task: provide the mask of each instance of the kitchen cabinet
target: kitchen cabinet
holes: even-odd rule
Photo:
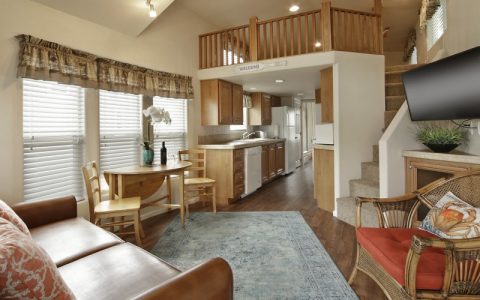
[[[271,125],[272,119],[272,114],[271,109],[272,105],[271,100],[271,96],[267,94],[263,93],[252,93],[251,96],[252,102],[252,106],[249,110],[249,125],[255,126],[264,125]]]
[[[271,95],[271,107],[281,107],[282,105],[281,101],[281,97],[277,96]]]
[[[324,149],[314,148],[314,198],[316,199],[318,207],[329,212],[333,212],[335,208],[334,181],[334,154],[333,147],[329,149],[327,145]]]
[[[201,107],[202,125],[220,125],[243,124],[243,89],[241,86],[222,80],[215,79],[211,80],[205,80],[201,81]]]
[[[320,81],[320,99],[322,107],[321,112],[321,122],[326,123],[334,123],[333,110],[333,67],[328,68],[320,71],[321,72]]]
[[[269,166],[268,152],[269,154],[268,150],[269,148],[267,144],[266,146],[262,146],[262,184],[268,181],[269,179],[269,171],[268,164]]]
[[[284,143],[278,143],[274,146],[276,146],[275,150],[276,170],[277,175],[278,175],[282,174],[285,170],[285,152]]]
[[[244,182],[245,176],[244,149],[206,149],[206,177],[216,180],[216,184],[217,204],[225,206],[238,200],[244,192],[245,188]]]
[[[277,175],[276,164],[276,145],[274,144],[270,144],[268,150],[268,165],[269,179],[273,179]]]

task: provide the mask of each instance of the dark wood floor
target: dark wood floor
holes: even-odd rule
[[[280,178],[262,188],[255,193],[227,207],[219,209],[222,211],[300,211],[308,224],[315,233],[345,277],[348,278],[353,268],[356,251],[356,244],[354,227],[336,219],[331,214],[316,207],[313,194],[312,168],[310,163],[305,166],[296,170],[293,174]],[[146,237],[144,241],[144,247],[150,250],[157,241],[166,227],[179,212],[173,211],[162,215],[151,218],[143,222]],[[369,277],[359,272],[354,282],[353,287],[361,299],[385,299],[382,291]],[[192,211],[210,210],[210,206],[204,207],[199,206],[193,207]]]

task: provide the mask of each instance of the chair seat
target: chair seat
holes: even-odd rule
[[[129,198],[117,199],[114,200],[102,201],[95,206],[95,213],[112,213],[125,211],[138,210],[140,209],[141,201],[141,197],[133,197]]]
[[[184,185],[187,186],[202,185],[211,184],[215,184],[216,181],[212,179],[208,178],[198,177],[200,178],[186,178],[184,181]]]
[[[392,228],[388,229],[382,228],[357,228],[356,233],[357,241],[383,268],[388,273],[401,285],[405,286],[405,268],[406,258],[411,245],[413,235],[424,237],[434,237],[434,235],[419,229]],[[445,268],[445,257],[443,253],[440,249],[430,248],[426,248],[422,254],[418,265],[416,281],[417,289],[426,290],[439,290],[442,288]]]

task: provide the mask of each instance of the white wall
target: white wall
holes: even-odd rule
[[[190,144],[196,144],[197,130],[200,126],[200,105],[199,101],[200,87],[197,79],[198,53],[198,34],[216,29],[207,22],[175,2],[148,28],[138,37],[132,37],[46,7],[27,0],[1,0],[0,5],[0,183],[0,198],[11,204],[22,201],[23,190],[22,102],[21,80],[16,78],[18,44],[14,37],[18,34],[28,34],[101,56],[158,70],[193,76],[196,100],[189,102],[189,127],[188,138]]]
[[[372,146],[378,143],[383,125],[385,91],[384,86],[384,56],[342,52],[336,52],[334,70],[334,103],[335,177],[335,198],[350,196],[349,180],[361,178],[361,162],[372,161]]]

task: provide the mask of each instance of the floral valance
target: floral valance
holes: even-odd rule
[[[416,45],[416,31],[417,30],[413,29],[409,32],[405,47],[404,52],[404,61],[408,61],[412,55],[413,52]]]
[[[19,56],[19,62],[17,72],[17,77],[55,81],[66,84],[78,85],[89,88],[97,86],[97,70],[96,57],[88,53],[68,48],[61,45],[26,35],[16,36],[20,43]]]
[[[61,83],[77,85],[88,88],[97,88],[111,91],[173,98],[193,99],[193,86],[191,77],[153,70],[104,58],[100,57],[27,35],[16,36],[20,43],[17,77],[56,81]]]
[[[422,0],[422,3],[420,11],[419,21],[419,25],[421,30],[425,30],[426,26],[427,20],[431,19],[437,10],[441,5],[440,0]]]

